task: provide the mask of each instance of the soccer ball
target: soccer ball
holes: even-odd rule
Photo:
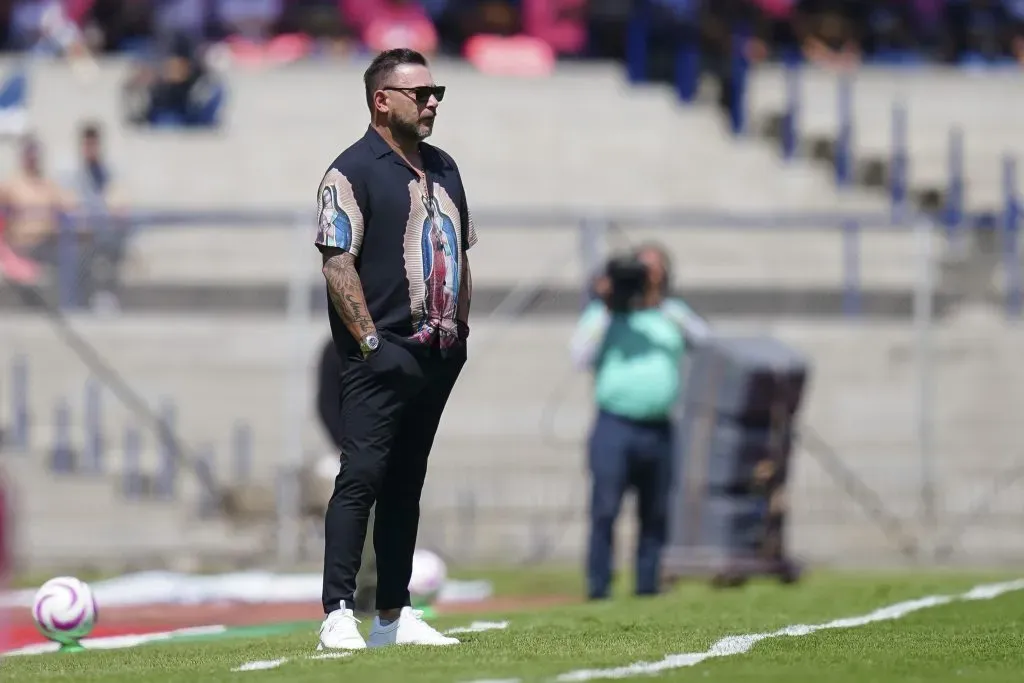
[[[409,585],[410,599],[415,607],[431,605],[437,597],[447,578],[447,569],[443,560],[436,554],[428,550],[418,549],[414,552],[412,574]]]
[[[49,580],[40,587],[34,598],[32,614],[39,631],[48,639],[63,644],[74,644],[91,632],[97,619],[98,612],[92,591],[87,584],[74,577],[58,577]]]

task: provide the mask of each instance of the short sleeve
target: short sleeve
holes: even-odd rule
[[[477,240],[477,234],[473,220],[472,214],[467,207],[466,214],[466,233],[467,231],[466,240],[466,249],[468,249],[476,244]]]
[[[359,256],[364,234],[364,218],[362,208],[357,196],[358,189],[349,178],[336,167],[332,167],[325,175],[319,187],[317,202],[317,220],[318,224],[315,243],[318,248],[334,248],[351,253],[355,256]]]
[[[662,306],[663,311],[683,332],[690,344],[701,344],[711,333],[709,324],[691,309],[686,303],[679,299],[675,298],[665,300]]]
[[[610,322],[610,315],[605,305],[599,301],[592,301],[583,311],[578,321],[570,342],[570,354],[576,366],[582,368],[592,365],[601,352],[606,331]]]
[[[464,187],[463,186],[460,210],[462,217],[462,231],[463,229],[462,240],[465,250],[467,250],[476,244],[477,240],[477,235],[472,214],[468,206]]]

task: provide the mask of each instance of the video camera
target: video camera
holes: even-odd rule
[[[605,303],[611,311],[622,313],[640,308],[645,295],[649,279],[649,273],[647,267],[633,253],[613,258],[606,263],[605,272],[611,286],[611,291]]]

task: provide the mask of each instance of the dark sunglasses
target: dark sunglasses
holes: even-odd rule
[[[387,91],[389,90],[402,92],[411,95],[419,105],[426,105],[432,95],[438,102],[442,101],[447,87],[435,85],[433,86],[424,86],[401,88],[403,87],[382,87],[381,90]]]

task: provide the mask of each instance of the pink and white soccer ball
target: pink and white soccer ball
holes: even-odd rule
[[[411,602],[415,605],[427,605],[432,604],[440,592],[447,578],[447,568],[445,563],[438,555],[431,551],[423,549],[418,549],[414,552],[412,574],[409,585]]]
[[[34,620],[39,630],[46,638],[61,643],[74,643],[88,635],[92,630],[97,620],[98,612],[94,597],[90,588],[85,582],[73,577],[56,577],[43,584],[35,595],[32,612]]]

